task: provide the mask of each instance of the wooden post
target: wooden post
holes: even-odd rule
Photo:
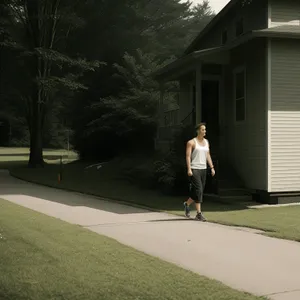
[[[196,68],[196,85],[195,83],[196,89],[196,122],[197,124],[201,122],[202,118],[202,66],[200,62],[198,62]],[[195,123],[194,125],[196,125]]]

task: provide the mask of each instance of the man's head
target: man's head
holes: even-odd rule
[[[204,137],[206,134],[206,124],[204,123],[200,123],[196,125],[196,130],[198,137]]]

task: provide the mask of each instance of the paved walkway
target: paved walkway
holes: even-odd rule
[[[10,177],[6,171],[0,171],[0,197],[20,205],[74,224],[78,224],[100,234],[114,238],[122,243],[133,247],[146,253],[176,264],[205,276],[216,279],[233,288],[246,291],[258,295],[266,295],[275,300],[300,300],[300,243],[276,239],[263,236],[251,231],[208,223],[203,223],[174,216],[164,213],[158,213],[109,202],[102,199],[30,184]]]

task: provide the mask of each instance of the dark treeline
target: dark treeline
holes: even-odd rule
[[[29,165],[35,167],[43,165],[42,147],[66,147],[66,137],[70,134],[73,147],[86,159],[106,159],[132,148],[152,150],[157,121],[157,104],[159,97],[159,86],[149,75],[158,68],[182,54],[185,48],[210,19],[213,15],[207,0],[197,6],[191,6],[190,1],[166,0],[130,0],[126,1],[96,0],[2,0],[0,6],[0,134],[0,146],[29,146],[31,151]],[[176,93],[176,84],[168,88]]]

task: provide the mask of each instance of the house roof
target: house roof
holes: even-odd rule
[[[196,60],[204,59],[210,55],[227,51],[254,38],[264,37],[268,38],[289,38],[300,39],[300,25],[283,25],[259,30],[254,30],[245,34],[244,34],[237,39],[226,45],[217,47],[194,51],[190,53],[183,56],[162,68],[152,74],[153,77],[158,80],[163,77],[166,78],[171,78],[172,74],[176,72],[182,72],[186,71],[189,67],[193,68]]]
[[[209,48],[207,49],[195,51],[184,56],[170,63],[164,67],[153,73],[152,76],[157,79],[162,76],[167,76],[174,72],[178,70],[178,71],[183,69],[183,67],[187,67],[189,66],[193,67],[192,63],[196,60],[209,55],[221,52],[221,51],[226,50],[226,49],[225,45],[221,47]]]
[[[240,0],[230,0],[228,4],[214,17],[211,20],[198,35],[191,43],[184,52],[184,54],[191,52],[196,45],[203,36],[225,15],[226,15],[229,10]]]
[[[270,37],[289,38],[300,38],[300,26],[298,25],[280,25],[282,26],[278,26],[264,29],[258,30],[254,30],[253,33],[254,36]]]
[[[252,32],[248,32],[240,36],[240,37],[228,44],[211,48],[201,49],[203,50],[197,50],[187,54],[179,58],[165,66],[150,75],[155,79],[158,80],[162,78],[169,80],[171,80],[172,76],[175,72],[183,73],[188,71],[190,69],[195,69],[195,62],[202,59],[204,61],[215,54],[223,54],[224,56],[228,55],[228,50],[229,50],[235,47],[248,41],[253,38]]]

